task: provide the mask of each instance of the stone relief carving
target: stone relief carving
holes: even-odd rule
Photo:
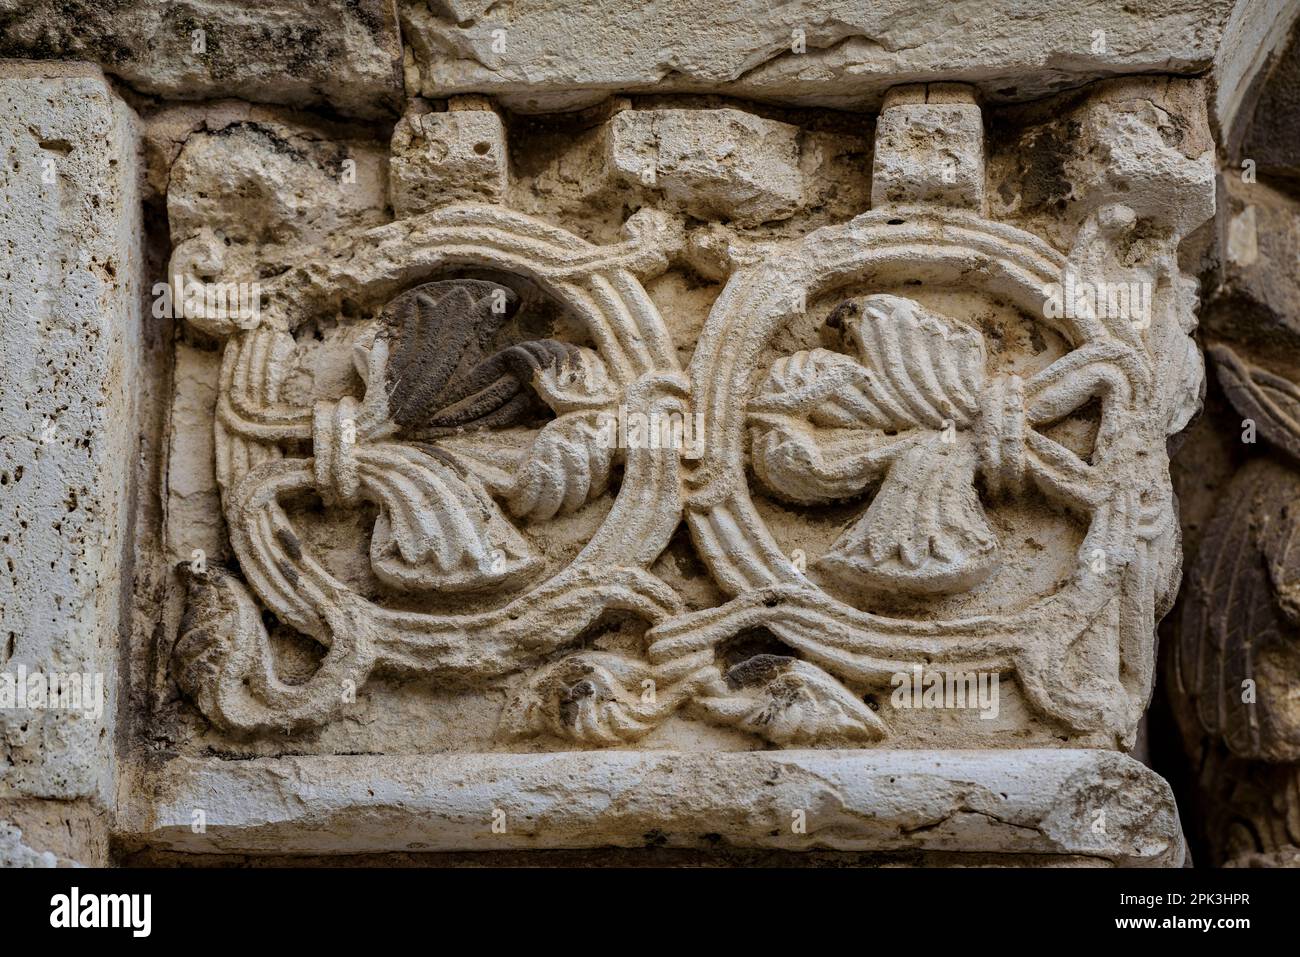
[[[1295,267],[1300,249],[1300,214],[1294,129],[1279,117],[1278,104],[1295,95],[1300,48],[1292,9],[1273,35],[1274,53],[1260,61],[1223,112],[1215,257],[1204,265],[1205,302],[1200,315],[1207,360],[1213,367],[1204,412],[1178,453],[1173,478],[1181,500],[1188,568],[1178,606],[1165,624],[1163,691],[1183,763],[1172,762],[1199,865],[1245,867],[1300,866],[1300,614],[1296,536],[1300,478],[1300,368],[1296,365],[1300,283]]]
[[[355,359],[364,394],[296,406],[281,395],[296,349],[287,321],[273,313],[252,329],[230,332],[225,348],[217,424],[217,471],[232,546],[243,580],[214,565],[196,572],[187,564],[188,606],[174,654],[177,680],[211,719],[232,730],[285,729],[328,721],[375,668],[447,675],[490,675],[518,667],[570,641],[607,609],[629,609],[656,621],[678,608],[678,599],[645,568],[664,546],[677,518],[676,452],[646,448],[619,457],[623,472],[616,501],[595,536],[568,566],[540,582],[541,560],[515,523],[550,518],[602,494],[609,482],[615,452],[597,441],[596,416],[620,403],[645,412],[680,403],[685,386],[653,306],[618,258],[541,223],[494,208],[465,206],[428,214],[425,271],[459,260],[533,276],[571,299],[604,353],[550,339],[527,340],[493,350],[492,337],[510,315],[515,295],[502,285],[472,280],[420,283],[389,300],[379,319],[356,334]],[[335,576],[303,545],[285,501],[306,491],[345,508],[369,501],[379,506],[370,539],[370,565],[382,585],[399,592],[487,592],[499,600],[472,614],[433,614],[384,606]],[[290,686],[277,678],[254,596],[271,612],[328,649],[309,681]],[[494,439],[502,429],[532,426],[517,448]],[[379,257],[392,230],[385,227],[366,235]],[[284,446],[310,443],[310,455],[291,454]],[[229,331],[219,320],[209,331]]]
[[[959,19],[904,4],[617,4],[415,0],[177,4],[27,0],[1,22],[6,259],[0,437],[0,865],[339,863],[335,856],[483,851],[514,864],[542,847],[548,862],[768,862],[904,864],[1180,866],[1187,836],[1196,865],[1300,866],[1300,717],[1295,497],[1300,490],[1300,225],[1297,3],[1217,0],[1193,5],[962,3]]]
[[[1300,548],[1296,543],[1300,478],[1294,465],[1300,457],[1300,388],[1285,378],[1249,362],[1228,344],[1216,343],[1209,348],[1223,391],[1245,422],[1254,423],[1260,437],[1283,456],[1253,460],[1234,475],[1209,525],[1196,562],[1188,573],[1175,660],[1180,689],[1195,712],[1205,732],[1221,739],[1235,756],[1272,761],[1300,761],[1300,716],[1290,678],[1300,670],[1300,603]]]
[[[1053,726],[1100,741],[1130,741],[1151,687],[1151,628],[1169,604],[1179,565],[1164,442],[1189,416],[1186,386],[1199,380],[1188,289],[1173,256],[1194,217],[1174,209],[1158,242],[1138,235],[1139,216],[1114,187],[1097,188],[1068,254],[1023,228],[988,218],[982,191],[906,190],[853,220],[763,245],[733,241],[718,257],[727,281],[710,309],[685,376],[673,338],[643,285],[699,253],[682,220],[647,206],[626,221],[624,243],[600,246],[499,204],[451,202],[379,227],[350,226],[304,250],[266,284],[258,318],[192,317],[193,325],[226,341],[215,432],[222,505],[237,569],[185,567],[189,601],[172,662],[178,683],[212,722],[231,731],[291,730],[329,723],[374,670],[472,683],[520,674],[500,708],[499,741],[603,747],[636,743],[678,716],[736,730],[779,747],[872,745],[897,733],[878,697],[911,667],[1014,676],[1028,705]],[[363,316],[348,322],[356,384],[350,393],[286,399],[286,384],[303,351],[294,330],[348,302]],[[309,497],[367,516],[369,583],[336,575],[295,526],[295,510]],[[626,414],[702,416],[702,458],[669,447],[607,442],[604,426]],[[651,569],[682,519],[721,601],[693,606]],[[315,673],[297,684],[278,678],[261,608],[325,649]],[[574,559],[557,562],[535,538],[540,525],[586,507],[608,510]],[[578,333],[527,335],[514,280],[531,283],[578,321]],[[1136,317],[1070,298],[1076,276],[1144,288],[1146,308]],[[953,147],[984,181],[980,110],[961,88],[943,88],[942,101],[966,132]],[[228,253],[202,229],[176,248],[171,269],[183,276],[223,275]],[[815,528],[826,508],[848,516],[831,541],[796,560],[771,516],[786,508],[789,528]],[[937,162],[920,134],[878,142],[876,162],[905,184],[907,166]],[[591,647],[584,634],[618,611],[644,622],[645,636],[619,647]],[[924,91],[887,100],[894,129],[928,112]],[[1026,549],[1047,551],[1046,573],[1033,573]],[[500,279],[448,275],[463,268],[493,271]],[[677,200],[690,207],[689,177]]]
[[[889,209],[809,236],[796,251],[736,275],[716,305],[693,361],[694,395],[712,428],[705,458],[689,477],[687,513],[696,546],[733,601],[657,625],[648,635],[650,673],[671,681],[698,659],[697,680],[717,681],[711,666],[716,648],[742,631],[764,628],[797,653],[836,706],[821,733],[805,738],[768,737],[781,744],[841,736],[869,740],[888,731],[840,682],[886,688],[901,662],[1016,673],[1034,706],[1077,730],[1118,729],[1137,718],[1150,691],[1151,663],[1139,650],[1146,630],[1168,604],[1177,572],[1174,523],[1164,466],[1149,455],[1168,423],[1140,412],[1169,403],[1158,391],[1159,366],[1135,323],[1081,315],[1062,324],[1061,333],[1078,347],[1029,377],[988,375],[980,334],[900,296],[878,295],[845,301],[830,320],[845,328],[859,359],[821,349],[778,359],[756,379],[752,361],[801,300],[865,272],[911,274],[917,253],[931,260],[934,282],[956,278],[971,261],[980,261],[979,281],[1000,285],[1031,314],[1042,307],[1042,293],[1068,268],[1066,259],[1028,234],[955,211]],[[1058,508],[1088,516],[1071,579],[1018,612],[945,621],[924,615],[908,620],[859,610],[847,596],[881,588],[923,593],[967,590],[989,574],[999,551],[976,492],[977,476],[987,497],[1014,497],[1033,485]],[[749,497],[746,457],[758,481],[786,499],[807,503],[852,498],[878,482],[872,503],[806,575],[775,542]],[[1072,646],[1087,641],[1114,622],[1129,658],[1104,671],[1067,678],[1062,668]],[[1082,456],[1037,431],[1097,399],[1102,414],[1090,454]],[[538,682],[544,688],[578,666],[569,660]],[[1169,310],[1158,320],[1165,328],[1177,319]],[[552,699],[573,693],[565,684]]]
[[[1217,342],[1207,347],[1224,395],[1240,419],[1243,435],[1260,440],[1264,454],[1251,457],[1228,479],[1209,518],[1185,582],[1169,670],[1172,697],[1195,768],[1202,826],[1214,864],[1295,866],[1300,842],[1300,718],[1295,689],[1300,666],[1300,626],[1297,504],[1300,500],[1300,390],[1291,380],[1253,361],[1246,345]]]

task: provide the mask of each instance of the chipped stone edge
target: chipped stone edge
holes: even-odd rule
[[[624,751],[414,756],[305,756],[243,760],[179,757],[154,768],[137,766],[139,803],[124,813],[117,835],[125,846],[164,848],[187,853],[314,854],[660,846],[706,849],[727,846],[784,850],[937,851],[1014,855],[1081,856],[1104,866],[1180,867],[1185,860],[1185,845],[1171,789],[1157,773],[1119,752],[1075,749],[1027,749],[1002,751],[944,750],[845,751],[823,750],[706,753]],[[799,811],[806,821],[806,833],[794,833]]]

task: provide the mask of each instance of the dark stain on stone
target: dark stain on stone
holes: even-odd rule
[[[742,630],[732,637],[720,643],[717,650],[717,656],[725,667],[730,668],[756,656],[791,657],[793,653],[778,637],[765,627],[759,626]]]
[[[293,587],[297,587],[300,577],[297,569],[287,562],[280,561],[276,563],[280,571]]]
[[[796,659],[787,655],[760,654],[752,657],[730,668],[725,675],[726,685],[733,690],[766,684],[790,669]]]
[[[409,438],[424,439],[460,432],[538,424],[550,415],[532,386],[536,376],[545,369],[565,369],[576,358],[576,347],[553,339],[532,339],[492,351],[497,334],[518,309],[519,297],[512,289],[486,280],[458,279],[427,283],[410,290],[388,304],[383,315],[391,345],[386,380],[392,418]]]
[[[1073,185],[1068,178],[1066,164],[1072,153],[1071,143],[1081,135],[1081,125],[1075,120],[1066,120],[1041,124],[1018,136],[1000,135],[996,126],[991,129],[995,151],[1015,157],[1022,213],[1044,212],[1060,213],[1073,193]],[[1004,182],[999,185],[999,193],[1006,202],[1013,194],[1012,185]]]
[[[276,537],[281,546],[294,561],[299,561],[302,557],[302,550],[299,542],[292,532],[285,528],[278,528],[275,532]]]

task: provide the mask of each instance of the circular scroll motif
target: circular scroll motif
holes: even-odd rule
[[[773,336],[813,298],[849,286],[899,287],[904,280],[967,288],[998,297],[1032,316],[1042,317],[1045,290],[1062,281],[1066,258],[1029,233],[960,211],[892,208],[812,233],[791,250],[738,271],[714,305],[691,366],[694,394],[711,440],[691,482],[686,514],[698,549],[721,584],[736,597],[729,604],[656,629],[649,657],[658,664],[696,653],[744,627],[765,626],[804,657],[847,680],[877,684],[913,664],[1017,671],[1027,696],[1043,709],[1080,728],[1106,724],[1094,697],[1075,695],[1058,679],[1066,645],[1100,623],[1105,610],[1118,595],[1149,609],[1154,591],[1144,559],[1144,544],[1164,521],[1161,462],[1143,452],[1164,442],[1137,411],[1153,398],[1152,366],[1138,336],[1090,315],[1047,322],[1073,350],[1032,377],[984,377],[959,361],[919,369],[898,328],[880,326],[875,348],[894,349],[901,379],[914,372],[917,382],[912,393],[880,394],[886,375],[841,367],[857,365],[839,354],[801,355],[774,367],[765,380],[761,357]],[[793,436],[778,436],[769,448],[748,448],[755,420],[807,413],[817,376],[862,390],[855,398],[863,422],[890,406],[919,430],[938,430],[940,414],[971,430],[966,470],[950,492],[974,497],[969,480],[979,470],[990,488],[1011,496],[1032,482],[1049,498],[1088,517],[1076,573],[1064,586],[1019,612],[946,621],[889,618],[859,610],[816,585],[782,550],[750,498],[746,464],[777,471],[798,465],[809,482],[825,481],[828,501],[839,475]],[[894,296],[868,297],[890,322],[927,333],[930,350],[950,356],[962,348],[983,357],[978,333],[933,328],[939,321]],[[1034,430],[1094,398],[1102,403],[1102,421],[1091,463]],[[980,531],[969,530],[969,556],[904,583],[918,591],[963,589],[979,576]],[[847,574],[863,573],[869,563],[840,556]],[[1103,566],[1088,565],[1088,556],[1103,555]]]
[[[488,677],[516,669],[571,642],[606,609],[631,610],[657,623],[681,609],[678,597],[648,571],[681,517],[677,457],[672,449],[626,449],[622,482],[612,507],[586,546],[570,564],[489,611],[466,614],[430,614],[385,608],[365,598],[310,554],[281,503],[286,496],[309,490],[345,507],[369,499],[379,508],[370,561],[380,579],[394,587],[462,590],[520,583],[535,568],[518,533],[496,508],[494,496],[526,519],[598,493],[597,474],[610,463],[582,460],[600,454],[595,420],[618,411],[651,415],[682,411],[687,388],[662,319],[629,268],[644,261],[647,252],[635,240],[622,247],[598,248],[571,234],[499,207],[465,204],[354,236],[346,270],[293,271],[267,285],[271,308],[255,328],[233,332],[226,345],[216,423],[219,480],[231,542],[247,586],[220,568],[189,572],[187,615],[175,653],[178,681],[213,721],[236,730],[285,729],[328,721],[376,666],[417,673]],[[596,349],[581,349],[551,340],[525,343],[486,358],[459,382],[440,370],[396,369],[413,335],[457,333],[441,313],[454,306],[472,319],[476,308],[486,317],[485,292],[466,281],[420,286],[425,279],[457,266],[492,270],[530,280],[582,321]],[[296,346],[290,332],[303,318],[344,298],[361,304],[389,302],[385,317],[401,317],[370,336],[357,366],[367,388],[363,399],[322,400],[307,409],[282,401],[282,389]],[[433,446],[500,384],[534,388],[555,415],[539,430],[516,472],[473,476]],[[253,594],[281,620],[316,639],[328,649],[320,668],[302,685],[278,679]],[[313,457],[296,457],[289,449],[309,440]],[[464,541],[453,555],[445,545],[454,531]],[[481,422],[494,422],[504,413],[495,406]]]

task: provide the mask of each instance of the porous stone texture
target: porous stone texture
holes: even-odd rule
[[[1262,49],[1224,126],[1214,249],[1204,272],[1207,295],[1203,323],[1208,360],[1214,371],[1204,416],[1189,433],[1173,477],[1184,507],[1188,569],[1180,604],[1166,626],[1173,652],[1167,660],[1167,693],[1187,757],[1185,806],[1195,809],[1194,837],[1206,861],[1217,866],[1298,866],[1300,850],[1300,576],[1297,572],[1296,505],[1300,491],[1300,289],[1296,266],[1300,248],[1300,138],[1283,105],[1295,99],[1295,31],[1288,40],[1284,31]]]
[[[353,854],[387,850],[434,851],[659,846],[672,848],[959,852],[1009,857],[1016,863],[1061,856],[1103,866],[1181,867],[1185,856],[1177,812],[1167,783],[1127,756],[1102,751],[1024,750],[1012,752],[930,751],[884,752],[801,751],[700,755],[661,752],[460,757],[367,761],[344,757],[217,762],[189,759],[173,762],[156,782],[157,796],[150,816],[127,823],[123,839],[191,853],[306,853]],[[203,830],[194,829],[195,811],[203,811]]]
[[[645,186],[662,197],[663,204],[702,220],[726,218],[738,227],[789,218],[804,195],[799,159],[800,130],[792,125],[758,118],[737,109],[713,110],[625,110],[611,120],[607,138],[607,160],[612,173],[625,184]]]
[[[226,96],[298,106],[327,105],[347,114],[366,117],[396,116],[401,111],[401,45],[393,0],[266,0],[253,4],[232,4],[214,0],[108,3],[96,0],[5,0],[0,28],[0,56],[93,62],[142,93],[187,100]]]
[[[23,843],[21,831],[6,822],[0,822],[0,868],[53,868],[58,866],[58,860],[53,853],[46,851],[38,852]]]
[[[103,671],[109,695],[101,721],[0,709],[0,863],[39,866],[121,862],[405,860],[421,854],[633,856],[651,845],[683,862],[794,859],[887,864],[1181,866],[1182,827],[1143,717],[1157,680],[1156,633],[1189,563],[1184,604],[1167,628],[1165,678],[1181,741],[1196,770],[1197,845],[1213,863],[1282,865],[1296,857],[1295,562],[1289,531],[1300,458],[1295,259],[1300,239],[1288,122],[1269,122],[1293,100],[1295,58],[1286,4],[965,0],[956,3],[614,4],[553,0],[81,5],[31,0],[0,19],[0,51],[42,60],[3,65],[7,266],[0,443],[2,664]]]
[[[963,0],[935,4],[903,0],[866,4],[849,0],[808,0],[779,4],[719,4],[702,0],[670,0],[631,12],[621,3],[520,0],[507,4],[400,0],[407,92],[430,97],[465,92],[492,93],[513,110],[539,112],[588,106],[614,91],[668,93],[719,92],[766,101],[861,110],[877,109],[886,90],[900,83],[933,80],[973,83],[997,101],[1030,100],[1107,76],[1146,72],[1186,74],[1209,70],[1234,8],[1233,0],[1204,0],[1192,6],[1166,0],[1065,5],[1049,0]]]
[[[414,216],[444,204],[469,201],[498,202],[503,200],[508,184],[508,157],[504,125],[499,115],[491,109],[455,109],[444,112],[430,112],[427,106],[417,102],[398,123],[394,131],[390,169],[392,206],[397,217]]]
[[[895,88],[886,96],[876,128],[875,164],[872,173],[872,204],[935,202],[982,211],[984,206],[984,134],[982,113],[971,88],[950,84],[931,84]]]
[[[131,574],[128,549],[138,428],[135,380],[141,341],[142,267],[136,119],[93,67],[0,63],[0,150],[6,157],[3,185],[3,334],[0,339],[0,485],[3,489],[0,590],[0,663],[13,696],[0,711],[0,819],[9,818],[19,803],[42,798],[71,818],[106,814],[114,802],[116,668],[128,612],[126,602]],[[58,847],[36,846],[37,860],[55,856],[96,862],[106,848],[70,826],[53,830]],[[54,706],[46,694],[18,699],[15,684],[34,675],[39,686],[76,676],[81,693]],[[11,825],[5,840],[21,850]]]
[[[0,867],[39,868],[101,866],[109,860],[109,843],[113,810],[102,805],[84,800],[70,801],[42,799],[5,800],[0,806]]]
[[[348,223],[367,225],[383,221],[387,202],[387,155],[372,144],[326,137],[307,126],[265,119],[237,119],[216,123],[187,138],[169,168],[167,214],[174,248],[171,275],[198,282],[225,271],[272,272],[297,250],[332,235]]]

